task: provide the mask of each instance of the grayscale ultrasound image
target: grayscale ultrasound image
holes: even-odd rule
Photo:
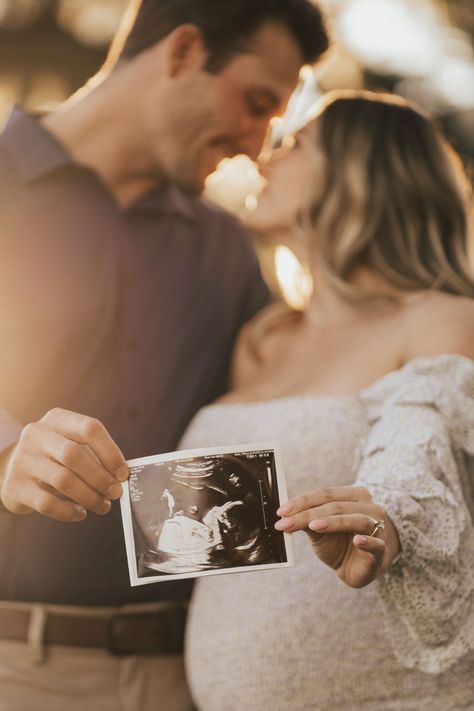
[[[200,572],[223,568],[234,568],[286,562],[287,556],[283,534],[275,530],[276,510],[280,504],[273,451],[260,450],[248,452],[185,458],[131,467],[129,486],[138,577]]]

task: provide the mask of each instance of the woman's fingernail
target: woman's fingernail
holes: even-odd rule
[[[277,509],[276,513],[280,516],[288,515],[291,512],[292,508],[291,504],[287,503],[285,503]]]
[[[318,531],[322,531],[328,528],[328,521],[325,519],[318,519],[314,520],[309,523],[309,527],[311,530]]]
[[[292,527],[293,523],[291,519],[281,519],[275,523],[275,528],[278,530],[283,531],[287,530]]]
[[[359,534],[355,536],[354,537],[353,541],[355,545],[365,545],[367,542],[367,537],[362,535],[359,535]]]

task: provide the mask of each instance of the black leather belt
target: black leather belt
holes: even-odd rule
[[[179,606],[144,612],[120,612],[104,615],[70,614],[60,611],[47,611],[44,633],[44,644],[103,648],[115,655],[150,654],[180,654],[183,650],[186,611],[185,607]],[[18,609],[0,608],[0,638],[27,642],[31,613],[29,609]]]

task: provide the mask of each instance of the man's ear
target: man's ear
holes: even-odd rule
[[[178,27],[172,32],[168,36],[165,41],[165,59],[167,75],[171,78],[176,77],[186,71],[202,68],[204,66],[207,56],[202,33],[197,26],[190,24],[185,24]]]

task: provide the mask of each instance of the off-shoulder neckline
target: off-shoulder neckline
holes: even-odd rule
[[[362,401],[370,395],[370,391],[381,388],[388,381],[398,379],[407,374],[423,367],[443,361],[461,362],[472,368],[474,377],[474,360],[464,355],[453,353],[443,353],[430,356],[419,356],[411,359],[398,368],[390,371],[377,379],[367,386],[358,390],[351,394],[346,394],[302,393],[261,400],[256,400],[228,402],[215,402],[203,407],[200,411],[218,408],[241,407],[241,408],[262,406],[295,401],[320,401],[344,403]]]

